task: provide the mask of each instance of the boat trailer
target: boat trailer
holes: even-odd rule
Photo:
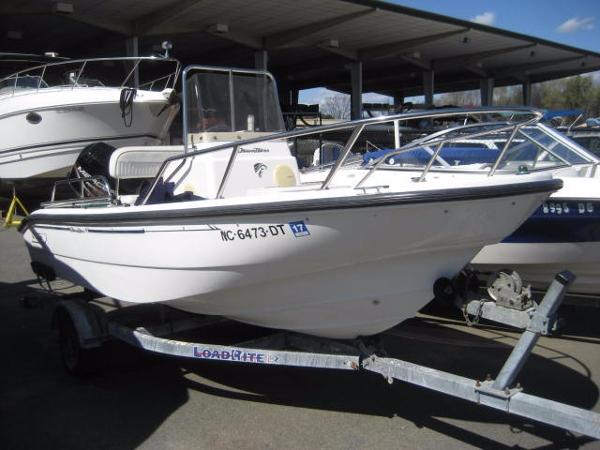
[[[279,333],[233,345],[218,345],[168,339],[169,335],[202,327],[224,319],[212,317],[193,317],[149,327],[132,328],[112,320],[102,308],[81,298],[60,300],[55,311],[53,322],[58,329],[60,346],[64,364],[69,371],[76,374],[83,373],[88,368],[90,353],[108,340],[117,339],[139,348],[156,353],[195,359],[252,364],[303,367],[373,372],[381,374],[390,385],[396,380],[409,383],[522,417],[595,438],[600,440],[600,414],[547,399],[527,394],[515,380],[540,336],[551,333],[557,310],[575,276],[568,272],[562,272],[557,275],[540,303],[534,303],[524,310],[518,311],[494,302],[473,300],[463,304],[463,313],[493,320],[524,329],[523,333],[495,379],[489,378],[483,381],[471,379],[398,359],[380,356],[382,352],[377,340],[359,339],[348,343],[287,332]]]

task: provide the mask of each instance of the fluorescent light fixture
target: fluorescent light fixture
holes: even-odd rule
[[[74,13],[74,7],[72,3],[60,2],[55,2],[52,6],[52,11],[57,14],[70,14]]]
[[[208,27],[208,31],[213,33],[224,34],[229,32],[229,27],[227,24],[217,23],[218,24],[213,24]]]

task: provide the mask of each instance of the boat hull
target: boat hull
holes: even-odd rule
[[[53,268],[57,275],[118,300],[137,303],[158,302],[193,313],[221,315],[246,323],[341,339],[379,333],[412,316],[433,297],[432,286],[437,278],[454,276],[484,245],[498,242],[517,227],[547,196],[547,192],[532,192],[488,198],[446,201],[405,202],[370,207],[369,196],[364,196],[360,207],[311,210],[296,209],[288,212],[195,218],[192,213],[178,219],[176,206],[151,221],[151,211],[136,224],[135,214],[112,223],[92,223],[101,213],[90,210],[85,223],[49,215],[47,220],[35,212],[23,233],[33,260]]]
[[[557,273],[564,270],[568,270],[576,275],[576,279],[569,289],[569,293],[576,294],[600,295],[600,242],[563,242],[559,243],[501,243],[485,247],[473,260],[473,267],[480,272],[493,272],[509,268],[517,271],[523,280],[537,290],[546,290]]]
[[[65,177],[84,148],[94,142],[104,142],[115,147],[126,145],[148,145],[160,143],[166,136],[170,125],[177,110],[177,106],[169,106],[168,101],[161,93],[145,91],[134,101],[132,115],[123,118],[119,104],[120,88],[78,88],[74,89],[52,89],[22,94],[0,99],[0,133],[4,138],[0,146],[0,180],[13,184],[30,178],[53,179]]]
[[[568,270],[576,275],[576,279],[568,292],[578,294],[600,295],[600,202],[596,199],[584,200],[584,196],[577,198],[553,197],[536,211],[517,231],[500,243],[485,247],[473,260],[473,267],[480,272],[492,272],[508,268],[516,270],[525,282],[531,284],[534,289],[545,290],[559,271]]]

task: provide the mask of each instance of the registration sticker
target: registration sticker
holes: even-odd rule
[[[307,236],[311,235],[304,221],[296,221],[294,222],[289,222],[289,227],[290,225],[291,230],[295,237],[300,237]]]

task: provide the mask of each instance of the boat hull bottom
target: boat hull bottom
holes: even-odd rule
[[[400,257],[345,266],[244,287],[185,297],[157,303],[195,314],[219,315],[241,322],[269,328],[281,329],[329,338],[348,339],[380,333],[411,317],[433,298],[433,284],[439,277],[451,277],[473,257],[478,248],[449,249],[424,253],[404,254]],[[117,277],[135,285],[148,286],[154,278],[174,287],[192,282],[203,276],[196,270],[172,270],[111,266],[104,266],[97,271],[103,271],[103,277]],[[32,259],[55,268],[58,276],[66,278],[88,288],[93,289],[76,271],[77,262],[69,260],[67,264],[44,260],[48,253],[36,251],[30,247]],[[235,278],[237,269],[231,268],[222,276]],[[131,303],[150,303],[154,302],[136,301]]]

